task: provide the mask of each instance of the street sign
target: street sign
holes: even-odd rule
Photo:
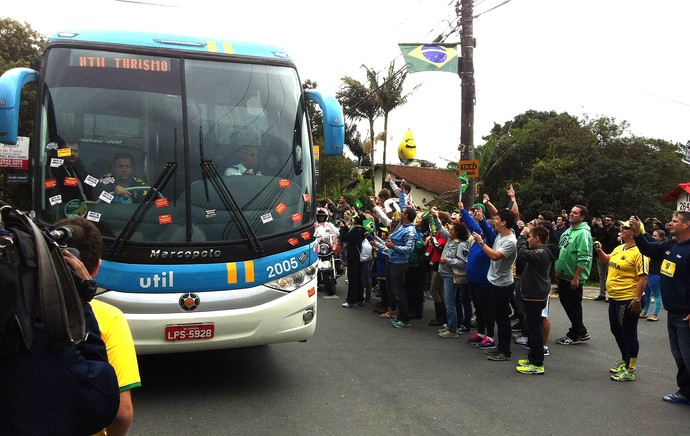
[[[459,162],[459,173],[461,174],[466,171],[468,178],[479,178],[479,160],[463,160]]]

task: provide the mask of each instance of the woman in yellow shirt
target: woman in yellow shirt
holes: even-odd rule
[[[639,342],[637,332],[637,327],[648,274],[648,260],[639,251],[636,245],[628,221],[621,223],[620,237],[624,244],[617,246],[610,255],[603,252],[600,245],[594,245],[600,258],[608,263],[608,275],[606,283],[606,287],[609,297],[609,314],[610,328],[621,353],[621,359],[610,369],[612,381],[635,381],[634,371],[639,350]]]

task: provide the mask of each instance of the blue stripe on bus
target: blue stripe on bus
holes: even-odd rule
[[[240,289],[257,286],[290,274],[302,269],[314,263],[318,257],[314,251],[315,242],[312,244],[267,257],[244,261],[227,263],[225,262],[201,264],[170,265],[152,264],[129,264],[103,260],[96,279],[99,287],[123,292],[154,293]]]

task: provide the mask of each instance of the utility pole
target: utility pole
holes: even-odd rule
[[[459,74],[461,79],[461,130],[459,150],[461,154],[461,160],[474,160],[474,119],[475,85],[473,58],[473,51],[477,43],[473,35],[473,0],[456,0],[456,12],[460,26],[461,48],[461,66]],[[468,188],[462,196],[463,203],[470,206],[474,203],[474,198],[475,183],[474,179],[470,178]]]

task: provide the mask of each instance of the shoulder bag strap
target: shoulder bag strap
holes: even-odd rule
[[[56,348],[70,343],[77,344],[83,341],[86,336],[85,321],[80,299],[71,276],[59,250],[49,248],[44,235],[31,219],[22,214],[22,218],[33,233],[36,244],[38,263],[38,289],[41,317],[49,334],[52,346]],[[60,256],[59,260],[53,257]]]

